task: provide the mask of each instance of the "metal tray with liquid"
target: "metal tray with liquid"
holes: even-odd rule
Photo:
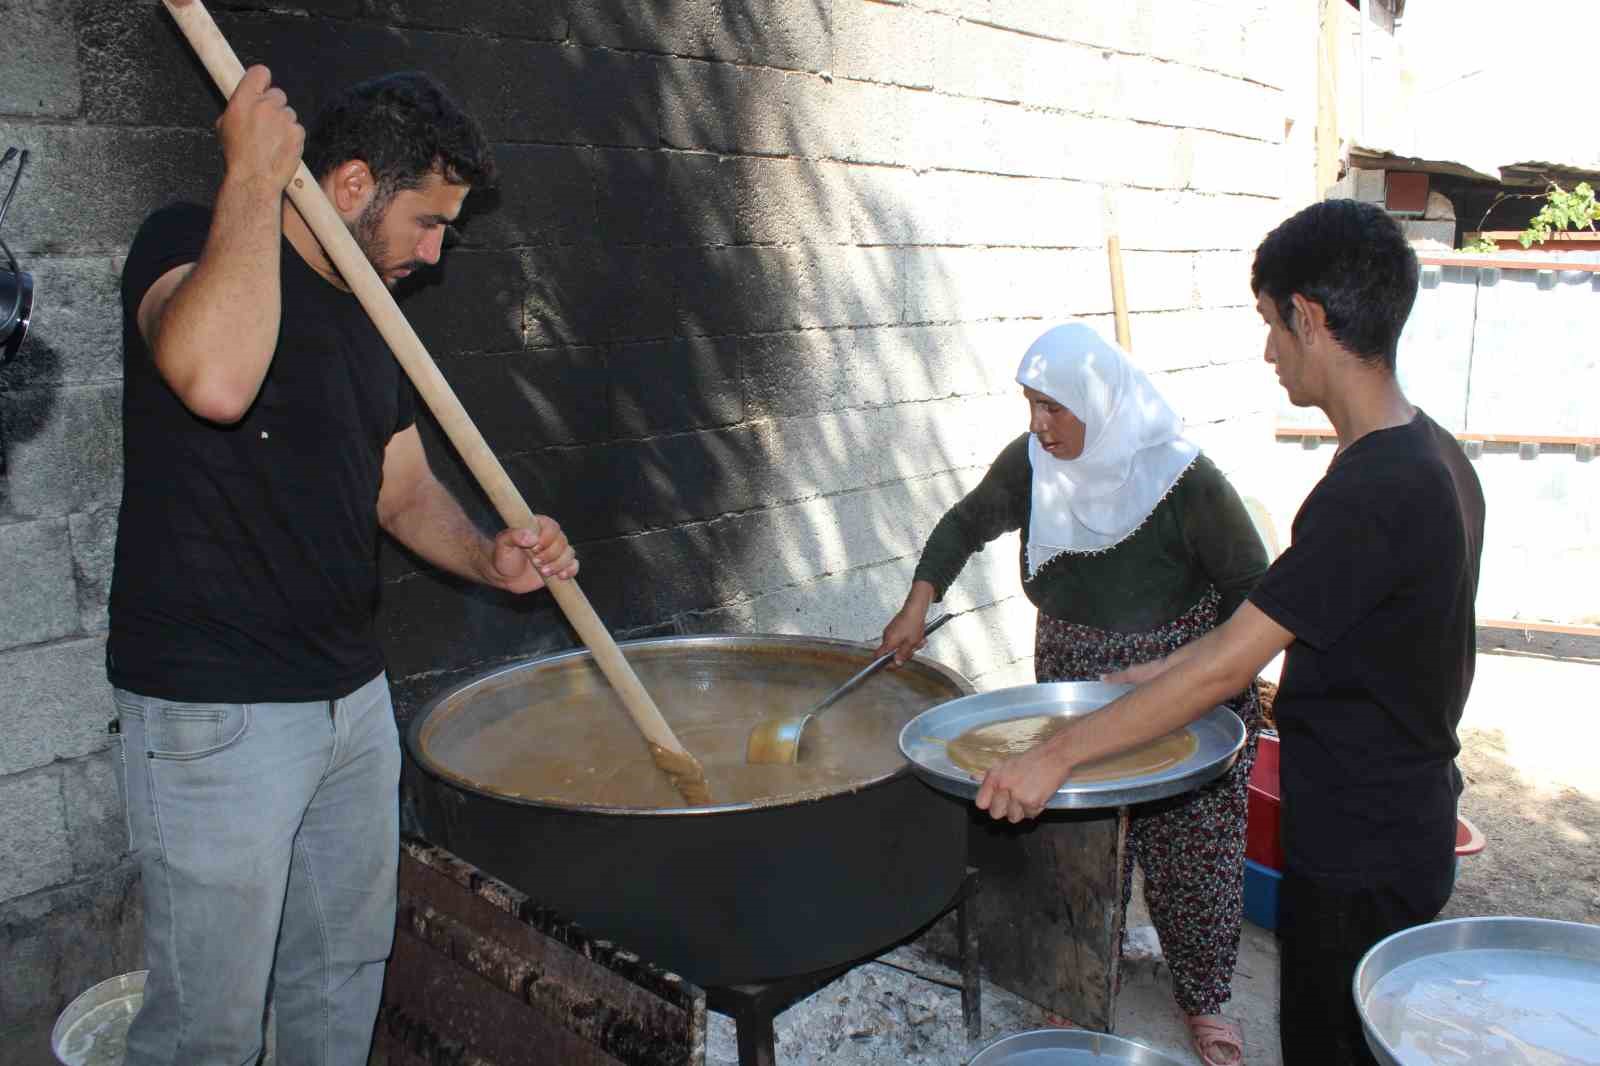
[[[901,729],[898,746],[917,774],[938,789],[969,800],[976,797],[980,783],[971,773],[951,760],[947,745],[971,729],[1011,719],[1039,715],[1077,716],[1090,714],[1133,688],[1129,685],[1098,682],[1052,682],[1012,687],[958,698],[920,713]],[[1246,741],[1243,722],[1229,708],[1219,705],[1186,727],[1197,743],[1193,752],[1179,763],[1148,774],[1079,782],[1069,779],[1045,806],[1051,809],[1083,809],[1112,808],[1171,796],[1200,787],[1230,769]]]

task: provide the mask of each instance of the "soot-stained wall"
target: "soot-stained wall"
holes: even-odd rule
[[[584,559],[581,583],[614,633],[778,631],[869,639],[901,600],[926,532],[1025,423],[1011,374],[1027,341],[1061,316],[1085,315],[1111,332],[1106,202],[1123,241],[1135,354],[1243,488],[1273,402],[1246,285],[1250,249],[1288,208],[1282,191],[1308,167],[1316,25],[1265,0],[1061,0],[744,0],[469,0],[291,0],[217,3],[213,13],[244,61],[267,63],[303,115],[344,82],[403,67],[430,70],[480,119],[498,151],[503,187],[471,198],[460,244],[401,303],[532,507],[562,520]],[[22,1062],[49,1061],[43,1037],[60,1006],[91,982],[138,965],[138,897],[106,724],[113,712],[103,672],[105,602],[121,479],[119,259],[145,213],[172,198],[208,199],[221,171],[211,126],[221,103],[162,7],[153,2],[12,0],[0,78],[0,141],[34,153],[3,234],[39,281],[35,331],[0,375],[0,855],[0,1045]],[[574,642],[547,595],[512,600],[435,576],[401,551],[385,547],[380,624],[403,720],[429,695],[476,670]],[[932,652],[986,685],[1028,676],[1032,613],[1016,589],[1014,537],[975,558],[949,602],[975,616],[947,629]],[[429,454],[486,525],[493,517],[432,429]]]

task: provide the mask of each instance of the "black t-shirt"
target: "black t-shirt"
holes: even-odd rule
[[[178,203],[151,214],[133,241],[122,278],[126,374],[123,400],[125,476],[110,602],[108,672],[113,685],[150,696],[187,701],[274,702],[331,699],[348,693],[383,669],[372,621],[377,593],[377,505],[385,449],[393,435],[414,421],[413,390],[357,300],[313,271],[286,240],[281,248],[282,314],[278,344],[256,400],[239,423],[224,426],[201,419],[185,408],[160,375],[136,325],[137,308],[150,286],[170,269],[199,259],[210,229],[210,209]]]
[[[1478,479],[1454,439],[1420,411],[1408,424],[1367,434],[1338,455],[1294,518],[1292,543],[1248,597],[1257,607],[1296,636],[1287,653],[1274,709],[1281,737],[1282,834],[1287,864],[1308,873],[1337,875],[1416,868],[1445,871],[1453,851],[1456,804],[1461,785],[1453,761],[1459,750],[1456,730],[1474,673],[1475,611],[1485,504]]]

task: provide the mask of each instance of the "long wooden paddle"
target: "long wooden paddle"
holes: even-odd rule
[[[533,513],[476,427],[316,180],[302,162],[286,193],[375,324],[413,384],[509,528],[534,526]],[[711,802],[703,767],[680,743],[574,580],[551,580],[548,589],[616,691],[646,741],[653,758],[691,804]],[[230,97],[245,73],[241,63],[200,0],[162,0],[225,98]]]

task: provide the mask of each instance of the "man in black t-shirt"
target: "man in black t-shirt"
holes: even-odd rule
[[[262,66],[247,71],[217,125],[226,165],[213,207],[174,205],[151,214],[134,240],[124,270],[124,485],[112,585],[107,662],[119,713],[131,844],[142,871],[147,979],[143,1006],[128,1035],[127,1066],[250,1062],[260,1050],[268,983],[276,1005],[278,1061],[321,1065],[365,1062],[394,926],[400,748],[374,626],[379,527],[423,558],[459,576],[517,594],[575,575],[578,564],[557,522],[539,516],[532,527],[484,537],[430,471],[415,427],[413,391],[373,325],[284,192],[302,157],[387,284],[440,259],[442,235],[472,187],[493,179],[492,155],[478,127],[424,74],[396,74],[359,85],[336,97],[306,133]]]
[[[1379,208],[1341,199],[1313,205],[1281,224],[1260,244],[1251,274],[1259,311],[1269,328],[1265,354],[1293,404],[1323,409],[1340,443],[1328,471],[1305,500],[1293,525],[1293,541],[1228,623],[1163,659],[1109,678],[1140,683],[1136,689],[1032,750],[991,770],[976,801],[996,818],[1032,818],[1077,765],[1179,729],[1246,684],[1276,654],[1287,649],[1275,713],[1282,739],[1281,785],[1286,869],[1280,891],[1281,1039],[1285,1064],[1372,1062],[1353,1001],[1352,978],[1360,957],[1383,936],[1432,919],[1448,899],[1453,879],[1459,721],[1473,676],[1476,596],[1484,521],[1484,498],[1477,478],[1453,437],[1406,400],[1394,375],[1396,352],[1418,285],[1418,262],[1395,222]]]

